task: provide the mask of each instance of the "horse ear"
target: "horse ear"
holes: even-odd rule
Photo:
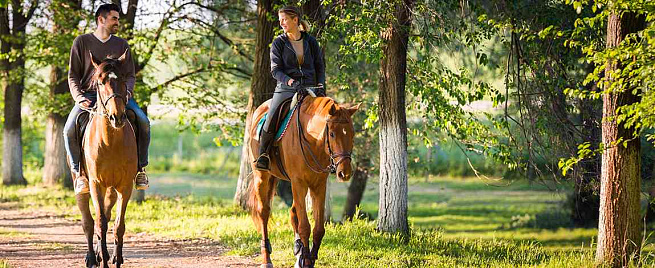
[[[332,116],[336,114],[337,113],[337,109],[336,105],[332,105],[329,111],[329,115]]]
[[[118,58],[118,61],[122,64],[123,64],[126,58],[129,48],[127,49],[126,49],[124,53]]]
[[[95,58],[90,50],[89,49],[89,54],[91,62],[95,69],[97,69],[99,64]]]
[[[350,115],[348,116],[351,116],[360,108],[361,102],[351,107],[346,109],[348,114]]]

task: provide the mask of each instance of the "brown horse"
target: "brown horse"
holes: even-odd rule
[[[285,134],[278,143],[280,159],[272,156],[270,164],[271,170],[266,172],[256,170],[253,164],[254,176],[251,186],[250,205],[255,225],[262,236],[261,253],[263,257],[262,267],[273,267],[270,256],[272,250],[268,236],[268,221],[270,214],[270,205],[279,178],[290,179],[292,185],[293,203],[290,213],[290,220],[295,236],[294,253],[297,257],[296,267],[313,267],[318,255],[318,251],[325,232],[324,225],[324,208],[327,178],[330,172],[336,172],[338,180],[347,181],[351,175],[351,153],[353,145],[354,129],[351,116],[360,107],[344,108],[328,97],[306,97],[292,117]],[[310,226],[305,199],[308,189],[311,194],[315,224],[313,231],[313,244],[310,252],[309,248]],[[260,105],[253,115],[254,122],[258,122],[269,108],[269,101]],[[250,138],[250,161],[254,162],[258,152],[259,141]],[[257,136],[257,123],[252,123],[253,127],[249,130],[251,137]],[[278,166],[284,166],[283,171]]]
[[[128,99],[127,90],[124,77],[120,67],[125,60],[126,51],[119,59],[106,58],[99,64],[94,61],[95,73],[92,81],[97,82],[97,100],[96,109],[90,112],[92,116],[84,134],[83,143],[83,166],[89,179],[90,195],[96,212],[95,229],[89,206],[89,194],[77,195],[78,206],[82,214],[82,222],[88,246],[86,261],[86,267],[95,267],[100,261],[101,267],[108,267],[108,262],[110,258],[107,248],[106,238],[108,227],[108,222],[111,218],[111,211],[115,203],[120,199],[113,230],[115,247],[111,261],[116,267],[120,267],[123,262],[122,248],[125,229],[125,213],[132,191],[134,178],[137,172],[137,147],[135,134],[132,126],[127,119],[126,112],[126,106]],[[93,240],[94,228],[98,241],[97,253],[93,248]]]

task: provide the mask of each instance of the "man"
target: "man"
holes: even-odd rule
[[[64,130],[65,146],[70,164],[76,195],[80,194],[89,193],[88,180],[80,163],[81,157],[81,143],[77,134],[78,117],[85,112],[84,109],[91,109],[95,104],[96,100],[95,83],[91,79],[95,70],[92,63],[91,54],[97,59],[103,59],[107,57],[117,58],[126,52],[126,59],[123,67],[127,75],[126,83],[128,94],[128,102],[126,108],[133,111],[136,115],[137,123],[135,127],[139,155],[138,172],[135,179],[135,187],[140,190],[148,188],[148,178],[145,172],[145,167],[148,163],[148,149],[150,141],[150,124],[147,117],[132,97],[135,83],[134,65],[127,41],[113,35],[118,32],[120,8],[113,4],[104,4],[99,7],[95,14],[97,29],[92,33],[81,35],[74,40],[71,50],[69,65],[68,83],[71,95],[75,101],[75,105],[68,117]]]

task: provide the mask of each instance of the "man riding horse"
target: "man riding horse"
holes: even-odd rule
[[[136,130],[138,158],[138,172],[135,178],[136,189],[148,189],[148,178],[145,172],[145,168],[148,164],[148,149],[150,141],[150,123],[146,115],[139,107],[133,97],[133,93],[135,82],[135,68],[127,41],[114,35],[118,31],[120,7],[113,4],[104,4],[99,7],[95,14],[97,29],[92,33],[81,35],[75,39],[71,49],[69,67],[68,81],[70,92],[75,102],[75,106],[70,113],[64,128],[64,135],[65,145],[74,183],[75,195],[89,193],[89,181],[81,165],[81,144],[79,132],[78,120],[82,115],[87,116],[87,112],[94,107],[96,100],[96,83],[92,79],[95,70],[92,57],[94,56],[102,59],[107,57],[118,58],[125,52],[126,58],[122,67],[127,75],[126,84],[128,95],[127,109],[133,111],[136,117]]]

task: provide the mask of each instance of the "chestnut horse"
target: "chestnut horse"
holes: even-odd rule
[[[270,256],[272,250],[269,239],[267,226],[270,213],[270,206],[278,179],[290,179],[292,185],[293,203],[290,213],[290,222],[295,235],[294,253],[297,258],[296,267],[313,267],[318,255],[318,251],[325,232],[324,225],[324,208],[327,178],[330,172],[336,172],[339,181],[347,181],[351,175],[351,154],[353,146],[354,130],[351,116],[359,107],[346,108],[339,105],[333,99],[326,97],[308,97],[301,99],[300,105],[293,114],[285,133],[279,142],[279,158],[271,154],[270,171],[265,172],[256,170],[253,164],[253,179],[250,186],[250,206],[255,225],[262,236],[261,251],[263,258],[262,267],[273,267]],[[253,123],[250,132],[250,159],[253,163],[258,155],[259,142],[253,138],[257,135],[257,123],[269,108],[270,100],[258,107],[253,116]],[[313,241],[311,252],[309,247],[310,227],[305,199],[309,190],[312,200],[315,224],[312,235]]]
[[[110,257],[107,248],[106,237],[112,208],[118,199],[119,204],[117,208],[113,231],[114,239],[114,251],[111,261],[116,267],[120,267],[123,262],[122,248],[125,229],[125,213],[133,188],[133,181],[137,172],[137,150],[136,137],[132,126],[127,119],[126,112],[126,107],[128,95],[124,75],[120,67],[125,60],[126,51],[119,59],[106,58],[99,64],[92,60],[95,68],[95,73],[92,80],[97,86],[97,98],[95,110],[89,111],[92,116],[84,134],[83,143],[83,165],[89,180],[90,194],[95,210],[95,229],[89,206],[89,194],[78,195],[77,202],[83,217],[82,222],[88,246],[86,261],[86,267],[95,267],[100,261],[101,267],[107,267]],[[97,253],[93,248],[93,240],[94,228],[98,241]]]

